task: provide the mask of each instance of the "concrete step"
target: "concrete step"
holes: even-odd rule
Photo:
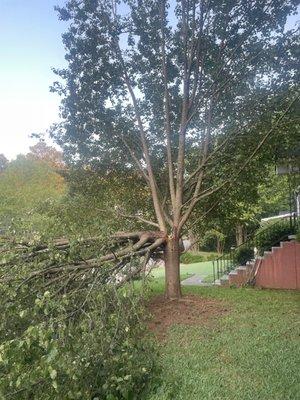
[[[229,279],[228,275],[223,275],[220,279],[220,284],[223,286],[228,286],[229,284]]]
[[[267,257],[272,254],[272,251],[264,251],[264,253],[263,257]]]
[[[271,248],[271,252],[273,252],[277,251],[281,249],[282,248],[278,246],[274,246]]]

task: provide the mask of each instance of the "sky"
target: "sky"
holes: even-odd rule
[[[0,154],[2,153],[9,159],[15,158],[17,154],[26,153],[36,141],[29,138],[31,133],[44,133],[50,125],[58,120],[59,95],[49,92],[49,88],[56,78],[50,68],[55,67],[65,67],[64,50],[61,38],[61,34],[66,31],[67,24],[58,20],[57,14],[54,10],[54,5],[63,5],[66,0],[0,0]],[[292,27],[299,18],[293,15],[288,22],[288,27]]]
[[[55,67],[61,67],[65,65],[64,52],[61,35],[66,29],[66,24],[58,19],[53,5],[63,5],[65,0],[0,0],[0,152],[10,159],[14,158],[18,153],[26,153],[30,145],[34,145],[35,141],[29,138],[29,134],[44,132],[54,122],[58,119],[59,96],[49,92],[49,87],[56,78],[50,68]]]

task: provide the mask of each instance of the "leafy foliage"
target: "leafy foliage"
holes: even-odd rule
[[[176,249],[179,245],[179,240],[196,206],[207,198],[209,203],[213,194],[220,192],[224,196],[239,179],[247,179],[261,148],[266,145],[271,151],[265,153],[269,159],[274,155],[276,139],[284,130],[289,133],[297,129],[289,116],[298,98],[296,91],[298,61],[296,47],[299,36],[297,30],[285,32],[286,17],[296,11],[297,0],[252,1],[250,5],[243,0],[227,1],[219,0],[207,1],[189,0],[177,1],[113,0],[68,0],[64,6],[56,8],[60,19],[68,22],[67,32],[63,35],[67,64],[66,68],[54,70],[59,80],[53,84],[52,90],[61,96],[61,122],[52,127],[51,136],[63,147],[68,165],[80,166],[87,170],[97,171],[105,179],[115,173],[130,177],[137,173],[143,181],[143,191],[148,197],[148,201],[138,208],[138,217],[167,234],[170,240],[165,242],[166,263],[172,264],[167,270],[166,288],[168,298],[180,297],[179,257]],[[224,247],[218,238],[218,252]],[[241,213],[245,212],[241,203]]]
[[[36,144],[35,145],[30,147],[30,151],[27,156],[27,158],[39,161],[42,161],[47,163],[54,168],[63,168],[64,166],[62,153],[51,146],[48,146],[44,141],[40,139],[40,141]]]
[[[10,218],[19,217],[24,213],[28,212],[40,202],[45,201],[49,198],[57,199],[64,195],[66,191],[64,180],[50,165],[43,161],[32,160],[24,156],[19,156],[16,160],[9,163],[4,172],[0,173],[0,221],[7,220]]]
[[[284,221],[275,222],[266,226],[261,227],[257,232],[255,238],[255,244],[258,249],[260,254],[262,255],[264,251],[270,250],[272,246],[278,246],[281,241],[286,240],[288,236],[296,233],[294,227],[291,227],[289,219]]]
[[[183,253],[180,258],[181,263],[186,264],[198,263],[206,261],[211,261],[217,258],[219,254],[215,253],[211,253],[201,252],[203,253],[195,252],[185,252],[187,253]]]
[[[80,272],[74,277],[43,275],[33,274],[40,269],[58,265],[66,258],[70,262],[86,257],[94,251],[89,244],[84,248],[83,244],[74,242],[68,252],[60,252],[54,248],[49,250],[45,255],[41,254],[28,262],[22,262],[22,250],[15,246],[16,255],[7,243],[1,247],[1,262],[10,263],[1,266],[1,281],[0,290],[1,298],[5,299],[1,304],[0,343],[0,395],[5,398],[49,400],[98,398],[110,400],[117,399],[139,399],[155,369],[155,351],[144,330],[144,314],[142,298],[129,287],[117,291],[115,286],[102,283],[109,274],[110,268],[109,264],[100,269]]]
[[[203,255],[186,252],[188,253],[183,253],[180,258],[181,263],[186,264],[196,263],[200,262],[205,261],[205,257]]]
[[[219,185],[233,176],[256,145],[289,102],[298,76],[297,31],[284,32],[285,18],[296,10],[296,1],[252,2],[251,7],[243,1],[224,2],[219,0],[207,3],[194,1],[156,2],[128,0],[120,2],[69,0],[64,7],[57,7],[59,18],[70,23],[69,29],[63,36],[68,64],[67,68],[54,70],[59,79],[51,89],[62,96],[62,124],[53,126],[52,135],[63,148],[69,164],[79,164],[106,175],[113,171],[131,174],[136,168],[142,176],[150,169],[137,120],[141,120],[151,161],[151,170],[156,174],[153,186],[158,185],[167,213],[172,214],[167,181],[170,164],[167,158],[166,139],[169,135],[175,177],[180,135],[184,134],[185,175],[188,179],[205,158],[204,143],[207,136],[209,154],[216,153],[205,170],[203,190]],[[265,157],[272,158],[277,145],[276,138],[287,138],[297,125],[286,119],[283,126],[266,146]],[[184,189],[183,198],[188,203],[196,182],[192,180]],[[241,178],[245,182],[249,180],[248,172],[256,165],[252,162]],[[187,116],[180,115],[187,98],[189,104]],[[236,195],[233,203],[244,203],[244,198],[240,200]],[[183,83],[186,87],[186,94],[182,91]],[[236,214],[243,214],[243,204],[239,204],[242,212]],[[256,177],[252,173],[251,184]],[[183,82],[188,75],[189,82]],[[226,147],[220,145],[226,140]],[[188,73],[184,72],[188,65]]]
[[[225,234],[218,229],[214,228],[212,229],[208,229],[205,233],[201,242],[201,244],[202,248],[210,250],[214,250],[216,249],[219,254],[223,252],[226,236]]]
[[[4,155],[5,154],[0,154],[0,173],[4,171],[8,164],[8,160],[7,159]]]
[[[234,262],[238,265],[246,265],[246,262],[254,258],[254,251],[253,247],[250,246],[252,245],[241,245],[235,250],[234,255]]]

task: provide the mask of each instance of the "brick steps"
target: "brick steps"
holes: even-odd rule
[[[227,274],[223,276],[220,280],[216,281],[215,284],[221,286],[235,286],[240,287],[246,285],[253,275],[259,262],[266,259],[271,256],[276,252],[280,251],[280,249],[284,248],[289,242],[280,242],[280,246],[272,247],[271,251],[265,251],[262,257],[258,257],[254,260],[249,261],[244,265],[239,266],[234,269]]]

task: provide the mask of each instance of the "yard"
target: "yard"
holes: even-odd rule
[[[200,399],[207,400],[293,400],[300,399],[300,373],[299,318],[299,293],[290,291],[257,290],[249,288],[235,289],[212,287],[190,287],[182,289],[186,296],[183,300],[172,302],[163,299],[163,279],[160,277],[152,281],[151,286],[153,297],[150,307],[153,318],[150,327],[154,332],[160,347],[163,378],[155,394],[144,398],[148,400],[196,400]]]
[[[202,262],[187,264],[181,264],[181,280],[185,279],[195,274],[203,279],[211,277],[213,273],[213,262],[211,261],[204,261],[206,262]],[[151,273],[153,277],[158,279],[164,277],[165,275],[165,270],[163,266],[160,266],[160,267],[153,269],[152,273]]]

